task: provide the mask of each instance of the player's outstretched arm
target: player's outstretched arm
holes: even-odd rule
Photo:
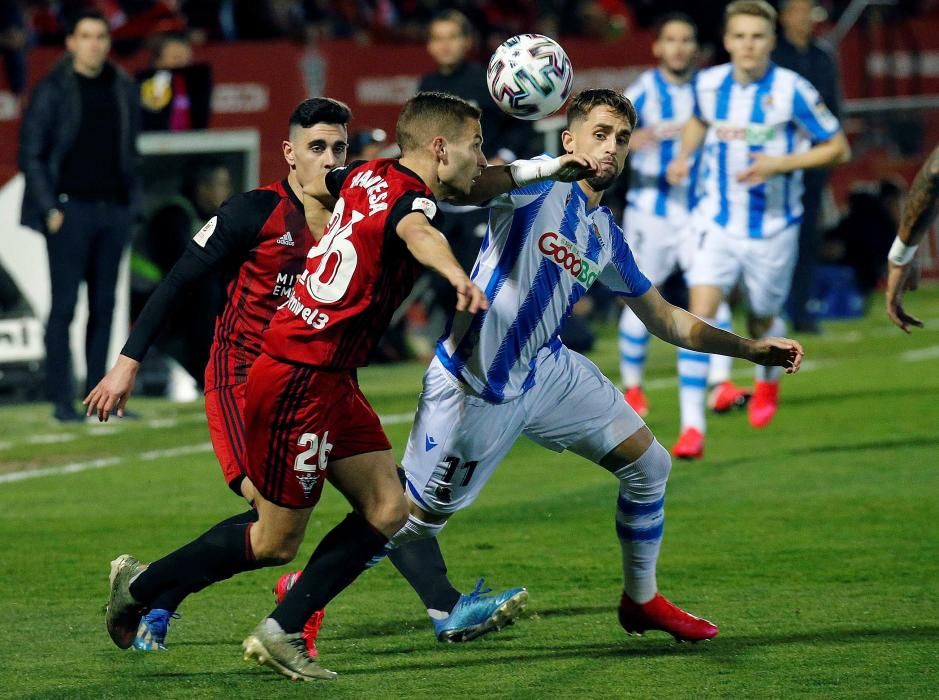
[[[571,182],[597,175],[600,168],[599,163],[591,156],[575,153],[549,159],[517,160],[510,164],[487,167],[477,180],[469,194],[450,200],[456,204],[480,204],[500,195],[530,184],[548,179],[565,182]]]
[[[126,404],[134,388],[137,374],[141,363],[122,354],[113,367],[89,393],[85,398],[83,402],[86,407],[86,416],[97,415],[100,421],[106,422],[112,411],[116,407],[118,416],[123,417]]]
[[[668,165],[666,172],[666,178],[671,185],[680,185],[688,178],[691,167],[690,157],[703,145],[707,133],[708,125],[696,116],[692,116],[682,129],[679,152]]]
[[[452,250],[443,233],[431,225],[423,214],[415,212],[403,217],[397,225],[396,233],[407,246],[409,251],[418,262],[439,274],[450,282],[457,292],[457,310],[473,313],[488,308],[488,302],[482,290],[473,283],[454,256]]]
[[[891,321],[905,332],[910,333],[910,326],[924,327],[922,321],[906,312],[903,306],[903,298],[905,291],[917,289],[919,269],[915,261],[916,250],[939,212],[939,146],[930,155],[917,174],[906,198],[897,236],[888,256],[888,271],[886,293],[886,310]]]
[[[111,412],[116,406],[118,415],[123,416],[125,406],[132,392],[140,362],[138,358],[142,358],[153,343],[182,296],[182,292],[205,275],[213,266],[198,258],[188,249],[153,292],[141,312],[116,364],[91,392],[83,400],[87,416],[98,415],[100,421],[106,422]]]
[[[667,302],[655,287],[651,287],[644,295],[627,299],[628,304],[651,333],[671,344],[693,350],[742,358],[761,365],[785,367],[787,373],[794,373],[799,369],[804,352],[800,344],[794,340],[783,338],[765,338],[758,340],[747,339],[717,328],[688,312]]]

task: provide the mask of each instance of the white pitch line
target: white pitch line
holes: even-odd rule
[[[34,470],[27,470],[0,475],[0,484],[20,481],[47,476],[75,473],[117,465],[128,461],[132,458],[122,458],[112,457]],[[148,461],[189,454],[212,451],[211,443],[199,444],[145,452],[133,458]],[[920,361],[939,357],[939,346],[931,346],[922,349],[900,353],[900,359],[907,362]],[[413,421],[414,412],[380,416],[381,424],[386,425],[404,424]],[[802,363],[801,372],[809,372],[839,364],[836,360],[808,360]],[[650,381],[646,385],[647,389],[653,390],[669,388],[677,385],[678,377],[667,377]],[[750,371],[746,368],[741,368],[731,373],[735,376],[749,375]],[[163,419],[158,427],[167,427],[175,419]],[[11,443],[0,443],[0,449],[5,449]],[[74,439],[74,434],[62,434],[68,439]],[[34,436],[34,438],[48,438],[57,436]]]
[[[394,425],[412,422],[415,415],[414,411],[409,413],[392,414],[385,416],[379,416],[380,422],[384,425]]]
[[[31,436],[25,441],[30,444],[51,444],[67,442],[76,439],[77,435],[72,433],[57,433],[53,434],[41,434]]]
[[[123,429],[131,425],[139,426],[143,425],[152,429],[168,429],[176,427],[181,424],[203,422],[205,418],[204,414],[195,414],[168,418],[152,419],[141,422],[122,423],[125,419],[114,419],[106,423],[87,418],[84,429],[79,427],[79,432],[35,435],[18,441],[0,441],[0,451],[11,449],[19,445],[28,444],[53,444],[71,441],[82,435],[103,436],[120,434]]]
[[[130,461],[130,457],[109,457],[47,468],[14,472],[7,474],[0,474],[0,484],[17,482],[42,477],[78,473],[90,470],[114,466]],[[133,458],[146,461],[152,461],[165,458],[212,451],[212,445],[208,442],[199,444],[160,450],[154,450],[142,453]]]
[[[901,353],[899,357],[902,362],[917,362],[939,358],[939,346],[929,346],[921,349],[908,351]]]

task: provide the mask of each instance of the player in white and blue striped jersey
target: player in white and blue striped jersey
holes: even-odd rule
[[[781,335],[786,328],[779,316],[790,287],[802,214],[802,169],[837,165],[850,157],[850,148],[837,120],[822,103],[815,88],[798,74],[773,64],[769,59],[775,40],[775,11],[765,0],[737,0],[726,7],[724,43],[732,62],[699,72],[695,88],[695,114],[682,133],[680,153],[669,167],[669,181],[684,182],[690,171],[690,156],[704,143],[705,183],[692,219],[699,242],[688,276],[691,312],[711,319],[728,292],[741,280],[749,303],[749,333],[755,338]],[[685,352],[680,363],[682,433],[672,452],[676,457],[699,458],[704,452],[704,389],[707,358],[698,352]],[[757,368],[755,391],[748,407],[750,424],[762,428],[771,421],[778,407],[779,373],[774,369]]]
[[[558,182],[562,159],[542,158],[486,170],[473,190],[479,201],[490,198],[490,224],[471,276],[486,293],[490,308],[476,316],[458,312],[438,344],[436,356],[426,372],[420,402],[403,460],[411,509],[408,523],[392,540],[392,545],[438,533],[450,515],[470,505],[521,434],[554,451],[569,450],[604,467],[618,478],[616,528],[623,554],[624,590],[619,609],[620,624],[629,632],[661,629],[682,640],[707,640],[719,632],[713,624],[682,611],[658,593],[655,571],[663,530],[665,489],[671,458],[615,387],[588,359],[566,348],[559,334],[574,305],[597,280],[621,293],[653,334],[677,345],[740,357],[797,370],[803,350],[793,340],[750,341],[713,327],[666,302],[637,267],[622,231],[607,208],[599,206],[601,195],[622,171],[636,114],[629,100],[615,90],[587,90],[574,97],[567,111],[568,128],[561,135],[565,151],[595,163],[594,173],[575,182]]]
[[[666,178],[666,168],[678,151],[681,129],[693,114],[695,67],[697,52],[697,27],[690,17],[682,13],[669,13],[658,21],[653,51],[659,66],[641,74],[624,92],[637,110],[637,129],[631,140],[630,168],[631,173],[623,226],[628,243],[643,271],[654,285],[661,286],[677,268],[684,272],[689,268],[694,245],[688,230],[688,217],[697,200],[698,162],[696,157],[687,182],[671,185]],[[621,313],[619,325],[620,372],[627,402],[644,418],[648,412],[648,401],[642,387],[650,333],[627,305]],[[730,382],[731,358],[715,355],[711,359],[708,384],[713,387],[714,410],[721,412],[745,399],[745,393]],[[718,327],[731,330],[730,306],[721,304],[716,320]]]

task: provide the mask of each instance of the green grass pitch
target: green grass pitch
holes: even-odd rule
[[[102,623],[109,560],[126,550],[145,560],[160,556],[243,507],[224,486],[210,450],[200,405],[141,399],[132,404],[144,419],[99,425],[56,426],[44,404],[0,408],[0,698],[229,698],[234,697],[439,698],[719,698],[891,698],[936,697],[939,667],[939,289],[911,294],[907,305],[929,324],[909,338],[888,324],[877,296],[869,319],[827,324],[825,335],[805,338],[806,370],[784,380],[781,411],[769,429],[753,431],[742,412],[712,419],[704,461],[674,464],[666,502],[666,533],[658,571],[661,591],[683,607],[718,623],[722,633],[711,643],[681,646],[662,633],[628,638],[614,615],[623,576],[613,524],[616,485],[608,473],[572,455],[551,453],[522,439],[472,508],[452,519],[440,538],[453,581],[466,591],[483,575],[495,589],[524,584],[531,594],[529,609],[517,625],[464,645],[439,645],[417,597],[388,563],[368,572],[329,607],[320,640],[322,663],[341,675],[334,683],[298,684],[241,661],[240,642],[272,605],[271,584],[287,567],[244,574],[188,599],[170,630],[167,654],[121,651],[112,646]],[[380,414],[399,417],[387,429],[399,456],[405,442],[423,367],[414,364],[363,370],[362,385]],[[677,436],[677,405],[673,350],[653,341],[650,366],[651,427],[668,448]],[[305,562],[313,545],[348,509],[338,493],[327,488],[298,561]],[[591,356],[610,377],[617,378],[615,328],[609,327]],[[742,382],[752,375],[742,362],[734,365]],[[39,470],[40,478],[19,479],[24,472]]]

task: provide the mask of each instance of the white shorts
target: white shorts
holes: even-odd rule
[[[637,262],[638,267],[655,286],[661,285],[676,268],[686,272],[691,262],[691,248],[687,222],[680,225],[666,218],[646,213],[627,206],[624,216],[624,231],[627,242]]]
[[[424,375],[422,395],[402,463],[408,479],[407,495],[425,510],[440,514],[454,513],[472,503],[521,434],[556,452],[568,450],[596,463],[643,426],[644,422],[626,403],[621,392],[586,358],[563,347],[554,355],[544,349],[537,359],[536,385],[519,398],[500,404],[492,404],[474,395],[435,358]]]
[[[781,311],[789,292],[798,251],[799,225],[792,226],[769,238],[745,238],[728,235],[722,228],[711,222],[700,222],[694,227],[695,250],[692,264],[686,276],[689,286],[707,285],[720,287],[726,296],[742,280],[751,313],[760,317],[777,316]]]

